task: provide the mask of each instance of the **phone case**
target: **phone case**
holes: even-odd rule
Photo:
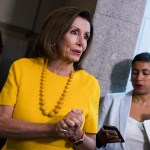
[[[121,142],[125,142],[125,141],[120,132],[116,126],[104,125],[103,128],[107,130],[111,130],[116,132],[121,140]]]

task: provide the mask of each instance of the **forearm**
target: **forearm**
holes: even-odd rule
[[[82,144],[76,147],[80,150],[95,150],[96,148],[96,142],[94,138],[93,140],[93,138],[88,136],[88,135],[85,134],[84,139]]]
[[[43,137],[56,136],[57,134],[55,130],[55,124],[37,123],[30,122],[18,119],[10,118],[0,118],[0,137],[5,138],[9,138],[24,139],[39,138]]]

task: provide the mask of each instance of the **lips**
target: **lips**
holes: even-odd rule
[[[81,50],[73,49],[75,50],[72,50],[73,53],[77,55],[81,55]]]
[[[137,84],[134,86],[138,89],[144,88],[143,87],[143,85],[141,84]]]

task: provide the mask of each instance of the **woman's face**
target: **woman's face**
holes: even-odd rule
[[[74,21],[73,23],[62,39],[59,44],[60,55],[59,59],[61,59],[66,62],[69,63],[73,63],[79,61],[80,58],[83,52],[86,50],[87,46],[87,42],[90,36],[90,23],[85,19],[81,17],[77,17]]]
[[[150,93],[150,62],[147,62],[137,61],[133,64],[132,69],[131,78],[132,84],[134,88],[134,92],[137,94],[141,94],[139,95]]]

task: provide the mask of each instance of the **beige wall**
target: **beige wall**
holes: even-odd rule
[[[124,92],[126,89],[127,80],[129,73],[130,66],[131,60],[133,56],[140,28],[142,22],[142,18],[144,14],[145,5],[147,0],[133,0],[135,1],[129,0],[98,0],[97,3],[96,10],[94,16],[94,36],[92,50],[90,55],[85,62],[85,66],[88,71],[93,74],[97,77],[101,85],[101,96],[105,96],[109,92]]]

